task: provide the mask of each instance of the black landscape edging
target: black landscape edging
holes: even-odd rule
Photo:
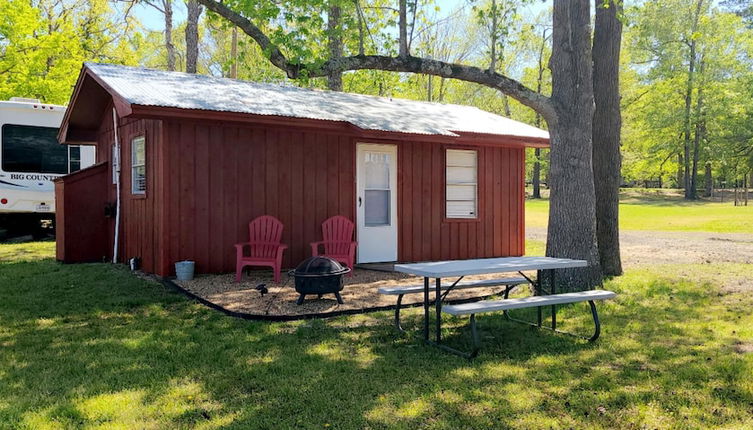
[[[353,315],[384,311],[395,310],[398,305],[388,305],[375,307],[356,309],[352,309],[321,313],[313,313],[297,315],[264,315],[233,311],[206,299],[184,288],[167,278],[161,278],[160,282],[167,287],[181,293],[194,300],[208,307],[223,313],[229,316],[246,320],[280,322],[314,319],[321,319],[347,315]],[[469,303],[486,299],[496,294],[488,295],[459,300],[447,301],[451,304],[456,304]],[[416,302],[418,303],[402,304],[401,309],[424,306],[422,302]]]

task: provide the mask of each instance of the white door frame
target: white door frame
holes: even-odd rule
[[[398,157],[397,145],[391,144],[358,143],[356,154],[356,219],[358,239],[358,249],[357,262],[361,263],[397,261],[398,251],[397,196],[398,190],[397,181]],[[364,151],[384,153],[390,155],[389,187],[390,193],[390,220],[388,225],[370,226],[365,225],[365,172],[363,167]]]

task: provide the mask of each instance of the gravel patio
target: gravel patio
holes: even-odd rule
[[[367,270],[357,268],[351,277],[344,276],[345,287],[341,293],[344,303],[339,305],[332,293],[319,298],[315,295],[308,295],[301,306],[295,304],[299,296],[294,287],[294,280],[284,273],[280,284],[273,283],[271,271],[265,270],[253,270],[250,276],[245,274],[241,283],[235,283],[235,274],[200,275],[191,281],[171,281],[180,287],[201,298],[230,311],[254,316],[273,317],[310,316],[316,314],[324,316],[328,314],[386,309],[396,304],[396,296],[387,296],[378,294],[378,288],[386,286],[413,285],[422,285],[422,279],[394,272]],[[501,292],[505,287],[490,287],[453,291],[448,298],[451,302],[484,298]],[[410,306],[422,302],[422,294],[414,294],[404,296],[403,306]],[[485,275],[464,278],[467,280],[497,278],[501,276]],[[262,295],[255,287],[260,284],[266,284],[269,293]]]

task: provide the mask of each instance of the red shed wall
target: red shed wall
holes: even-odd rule
[[[258,216],[268,214],[279,218],[284,224],[283,242],[289,245],[284,261],[286,267],[296,264],[310,255],[309,243],[320,239],[321,221],[338,214],[354,219],[354,145],[349,137],[310,131],[277,128],[211,124],[185,121],[165,121],[168,147],[166,177],[167,198],[169,235],[166,252],[170,263],[184,259],[194,259],[198,272],[226,272],[235,270],[235,251],[233,244],[248,240],[248,221]]]
[[[142,267],[148,273],[164,273],[159,270],[162,263],[162,240],[161,233],[166,230],[159,223],[163,218],[162,211],[164,207],[160,202],[162,201],[163,183],[159,178],[164,175],[162,167],[164,147],[162,143],[162,122],[158,120],[140,119],[128,119],[120,121],[118,129],[121,150],[120,154],[121,170],[121,195],[119,247],[119,261],[124,262],[133,257],[141,257]],[[147,191],[145,195],[134,195],[131,191],[131,140],[138,135],[145,135],[146,149]],[[104,114],[98,133],[97,152],[97,162],[108,161],[108,166],[112,165],[112,149],[114,142],[112,116]],[[106,242],[109,259],[113,256],[115,217],[105,219],[107,233]],[[107,201],[115,206],[116,200],[116,186],[112,180],[112,170],[109,166],[104,179],[107,191]],[[111,108],[104,111],[109,114]]]
[[[157,272],[161,262],[162,229],[159,223],[162,218],[163,202],[162,192],[163,180],[162,123],[157,120],[139,120],[124,124],[119,129],[121,141],[121,238],[121,260],[126,260],[132,257],[139,257],[144,271],[151,273]],[[147,185],[145,194],[132,194],[131,175],[131,141],[138,136],[144,136],[146,144],[146,171]]]
[[[204,122],[174,119],[163,121],[165,153],[152,164],[164,163],[160,184],[148,183],[148,190],[156,185],[165,203],[162,232],[149,234],[155,227],[151,219],[160,218],[160,205],[147,206],[128,224],[128,252],[142,256],[147,271],[147,258],[153,258],[161,233],[163,261],[155,270],[160,275],[173,274],[172,262],[186,259],[196,260],[197,272],[229,272],[235,269],[235,243],[247,240],[247,223],[256,216],[267,214],[278,217],[285,225],[283,240],[289,247],[285,254],[284,266],[291,267],[310,255],[309,243],[320,239],[320,224],[328,217],[339,214],[355,220],[355,151],[358,140],[353,136],[306,129]],[[415,141],[380,141],[374,143],[395,143],[398,147],[398,257],[400,261],[419,261],[456,258],[471,258],[522,255],[524,251],[523,230],[523,183],[524,149],[487,146],[465,147],[479,150],[479,216],[477,220],[448,220],[444,218],[444,155],[447,145]],[[155,195],[147,191],[150,200]]]
[[[398,145],[399,182],[398,207],[398,258],[402,261],[420,261],[515,256],[524,255],[524,149],[483,146],[464,146],[459,148],[476,150],[478,155],[478,218],[473,220],[445,218],[445,155],[448,145],[420,142],[405,142]]]
[[[55,184],[56,212],[56,258],[66,263],[101,261],[107,257],[109,253],[106,247],[108,233],[104,213],[104,208],[107,197],[107,186],[106,181],[108,169],[107,163],[100,163],[58,179]]]

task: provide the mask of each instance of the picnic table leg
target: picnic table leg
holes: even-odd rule
[[[534,295],[540,296],[542,291],[542,270],[537,270],[537,275]],[[537,326],[540,327],[542,326],[542,314],[541,307],[537,307]]]
[[[429,340],[429,278],[424,276],[424,340],[427,341]]]
[[[441,338],[441,282],[441,278],[436,278],[435,284],[436,296],[436,301],[435,305],[436,311],[436,342],[440,344]]]
[[[550,286],[551,294],[556,294],[555,269],[552,269],[550,275]],[[556,330],[556,305],[552,305],[551,307],[552,329]]]

